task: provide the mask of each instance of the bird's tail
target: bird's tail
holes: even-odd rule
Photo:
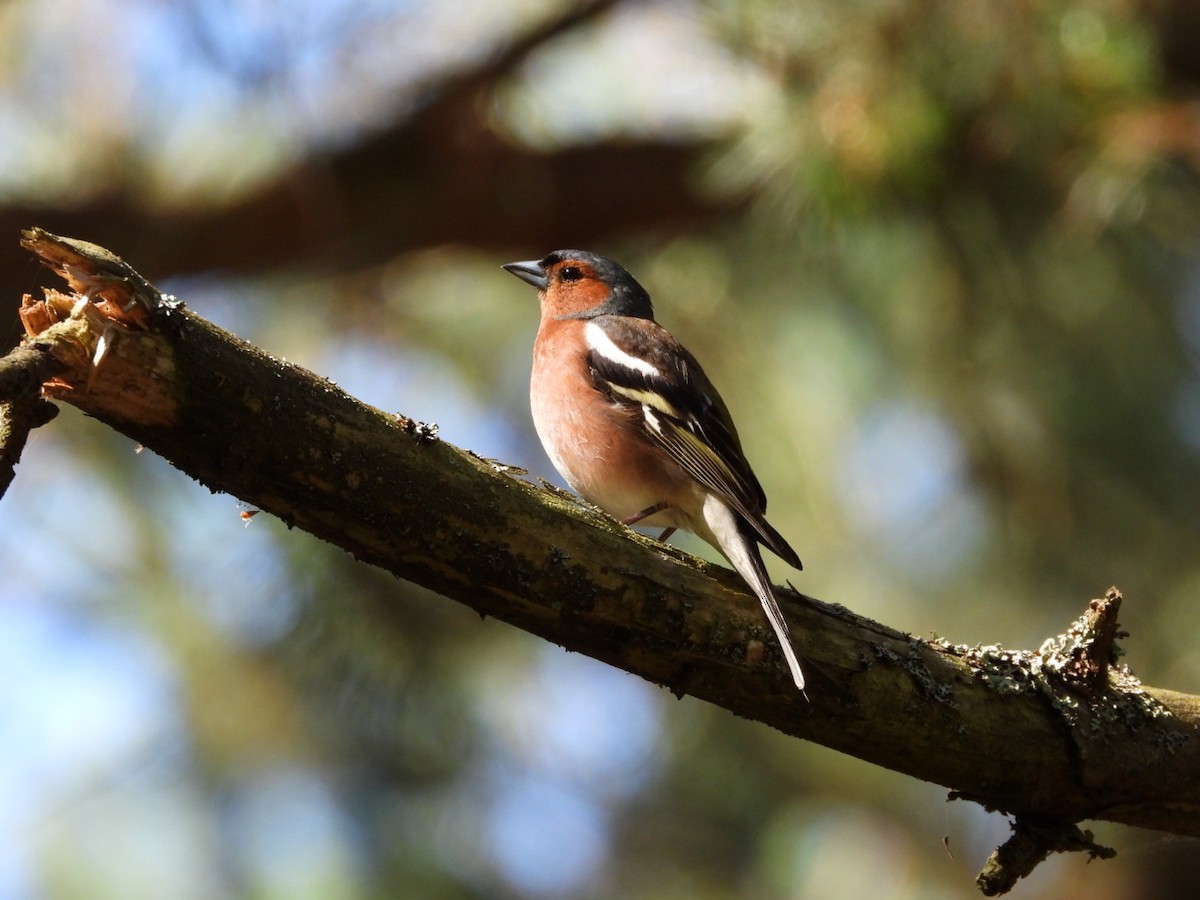
[[[726,503],[711,494],[704,506],[703,515],[711,536],[710,540],[729,561],[758,597],[773,628],[797,687],[803,692],[805,685],[805,678],[791,640],[789,628],[776,599],[774,589],[768,576],[759,551],[757,536]]]
[[[803,570],[802,564],[797,554],[786,541],[760,514],[754,519],[750,523],[760,536],[755,540],[762,543],[783,560],[797,570]]]

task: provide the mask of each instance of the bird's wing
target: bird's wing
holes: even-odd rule
[[[766,497],[741,449],[740,442],[726,405],[694,357],[668,332],[649,319],[605,316],[587,322],[588,361],[596,386],[618,402],[641,406],[644,433],[694,479],[720,495],[754,528],[765,545],[796,568],[801,568],[799,558],[782,537],[765,521]]]

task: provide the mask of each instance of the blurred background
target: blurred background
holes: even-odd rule
[[[199,313],[384,409],[439,423],[444,440],[551,477],[526,411],[529,352],[538,318],[533,293],[498,265],[576,246],[615,256],[651,290],[660,319],[697,353],[731,405],[779,528],[807,563],[802,576],[771,564],[805,592],[920,635],[1030,649],[1061,630],[1112,583],[1124,589],[1127,662],[1149,684],[1200,693],[1200,254],[1200,7],[1191,0],[956,0],[662,0],[568,3],[557,0],[7,0],[0,4],[0,266],[7,301],[0,336],[14,344],[19,295],[53,279],[17,248],[19,229],[33,225],[106,245]],[[545,643],[373,570],[263,515],[244,523],[235,498],[212,495],[150,453],[69,409],[34,436],[0,512],[0,899],[41,898],[972,898],[974,875],[1009,824],[938,789],[793,739]],[[1121,852],[1112,863],[1056,856],[1014,891],[1022,898],[1191,898],[1200,861],[1195,841],[1100,824],[1096,834]]]

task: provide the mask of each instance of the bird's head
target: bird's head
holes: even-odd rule
[[[538,289],[544,318],[594,318],[601,315],[614,315],[653,319],[653,310],[648,293],[622,266],[603,256],[583,250],[557,250],[539,261],[522,261],[505,264],[503,268]]]

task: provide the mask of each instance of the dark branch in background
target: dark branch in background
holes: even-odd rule
[[[684,228],[694,230],[740,210],[740,201],[697,194],[690,177],[699,162],[715,148],[715,141],[612,141],[539,153],[504,142],[488,125],[486,107],[490,94],[536,51],[576,28],[594,22],[618,5],[620,0],[585,0],[461,71],[432,78],[411,93],[431,97],[416,113],[341,149],[308,155],[292,169],[232,204],[217,208],[153,209],[140,201],[131,185],[114,184],[84,203],[0,206],[0,234],[14,234],[34,220],[62,233],[87,234],[106,245],[126,247],[147,271],[169,275],[206,270],[254,273],[299,264],[346,269],[387,259],[401,252],[448,242],[487,248],[589,246],[642,229]],[[1200,81],[1200,57],[1193,52],[1200,29],[1200,12],[1191,0],[1168,0],[1145,11],[1165,70],[1167,94],[1187,93]],[[15,248],[0,242],[0,283],[19,283],[24,261]],[[0,324],[0,345],[7,342]]]
[[[416,113],[338,150],[313,154],[244,198],[220,208],[153,209],[143,205],[125,185],[71,208],[16,206],[0,207],[0,234],[14,234],[34,220],[62,233],[87,234],[105,245],[131,248],[146,271],[175,274],[206,270],[253,273],[296,265],[345,270],[385,261],[402,252],[447,243],[469,246],[542,248],[597,245],[610,235],[645,229],[696,229],[737,208],[736,202],[698,195],[691,178],[697,164],[714,144],[687,139],[617,141],[538,152],[509,143],[490,128],[487,107],[491,92],[535,51],[571,29],[592,21],[617,4],[614,0],[590,0],[537,28],[472,67],[412,90],[430,98]],[[27,262],[12,246],[0,243],[0,280],[9,285],[21,282],[4,274],[20,272]]]
[[[365,406],[320,377],[266,355],[160,296],[151,285],[105,250],[34,229],[23,243],[68,280],[72,294],[47,289],[44,302],[26,298],[21,316],[35,336],[28,350],[51,357],[64,368],[44,386],[45,395],[71,403],[156,452],[212,489],[227,492],[382,568],[551,641],[792,734],[934,783],[1016,818],[1016,842],[998,853],[981,884],[1003,890],[1052,850],[1102,850],[1076,834],[1075,823],[1092,817],[1200,837],[1200,698],[1144,687],[1114,660],[1119,593],[1113,590],[1065,632],[1032,653],[920,640],[793,592],[780,597],[812,676],[808,703],[796,694],[753,597],[734,573],[633,533],[617,523],[518,479],[508,468],[442,443],[422,424]]]

